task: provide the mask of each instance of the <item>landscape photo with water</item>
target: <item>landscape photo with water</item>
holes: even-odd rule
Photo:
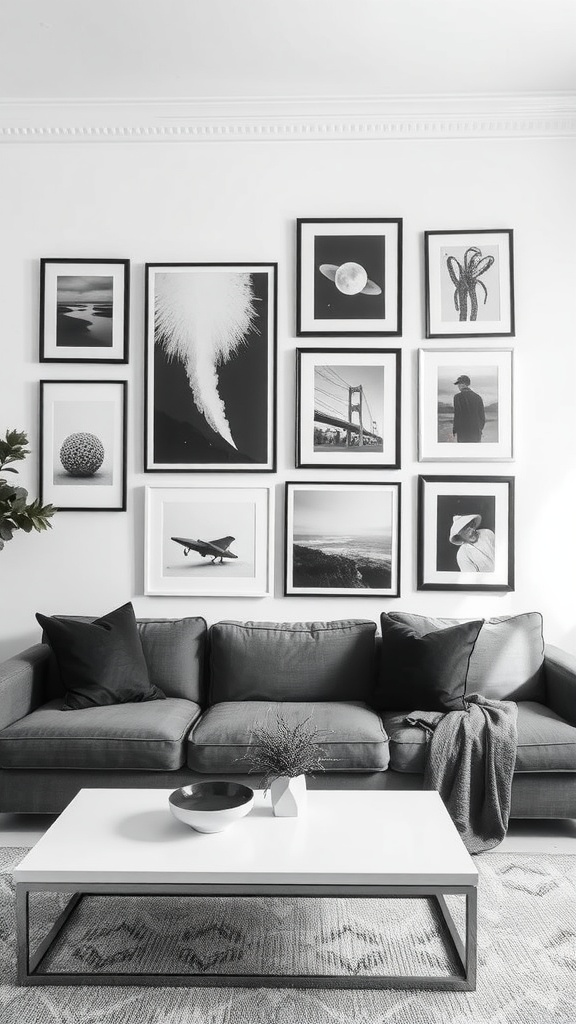
[[[109,275],[88,276],[82,275],[57,275],[57,299],[56,347],[86,347],[113,348],[113,277]]]
[[[397,517],[398,485],[354,485],[338,487],[334,485],[303,485],[294,487],[292,510],[292,536],[290,542],[292,592],[323,591],[330,593],[350,591],[388,593],[396,586],[397,564]]]

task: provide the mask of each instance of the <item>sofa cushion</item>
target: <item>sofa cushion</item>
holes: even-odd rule
[[[201,704],[205,703],[205,686],[204,681],[207,628],[206,621],[200,617],[186,617],[178,619],[144,619],[136,621],[138,628],[151,682],[162,689],[167,696],[183,698]]]
[[[532,612],[509,616],[494,617],[485,619],[470,660],[466,689],[468,693],[476,693],[495,700],[541,701],[545,698],[543,621],[540,612]],[[388,617],[407,626],[420,634],[447,627],[466,620],[432,617],[392,611]]]
[[[469,661],[482,625],[482,620],[466,622],[422,634],[382,613],[382,639],[380,673],[373,699],[374,706],[383,710],[392,710],[407,706],[413,710],[444,711],[463,709]]]
[[[300,723],[311,716],[310,726],[318,733],[317,741],[332,761],[325,761],[326,771],[383,771],[388,765],[388,742],[380,717],[363,702],[299,702],[239,701],[219,703],[209,708],[195,725],[190,735],[188,746],[188,766],[194,770],[206,773],[245,773],[250,771],[249,761],[245,757],[251,743],[253,730],[274,721],[277,710],[287,722]]]
[[[136,622],[148,671],[150,682],[170,697],[179,697],[202,704],[205,702],[205,657],[207,634],[206,620],[201,617],[185,617],[176,619],[137,619]],[[50,699],[64,693],[64,689],[54,654],[50,652],[47,676],[46,696]],[[91,623],[95,618],[88,616],[59,615],[52,617],[62,621]]]
[[[369,621],[348,620],[344,621],[281,623],[223,621],[210,628],[210,704],[226,701],[320,701],[367,700],[373,688],[375,623]]]
[[[576,772],[576,728],[567,723],[547,707],[536,702],[519,702],[518,707],[517,729],[518,733],[518,742],[515,772]],[[389,737],[390,757],[390,768],[401,772],[423,773],[425,769],[427,738],[423,729],[407,725],[404,720],[408,712],[394,712],[383,715],[384,727]]]
[[[64,690],[64,709],[84,709],[126,702],[148,701],[165,698],[165,694],[150,682],[146,663],[132,605],[128,603],[89,623],[47,616],[37,613],[36,618],[42,627],[55,656]]]
[[[176,698],[140,703],[131,703],[62,712],[60,698],[56,698],[0,732],[0,767],[6,768],[47,769],[55,768],[113,770],[120,769],[153,770],[175,770],[185,765],[187,734],[201,711],[196,703]]]

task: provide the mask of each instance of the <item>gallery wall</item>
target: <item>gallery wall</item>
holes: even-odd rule
[[[9,656],[40,638],[34,612],[101,614],[130,599],[139,617],[202,615],[210,622],[223,618],[289,621],[351,617],[377,618],[382,610],[402,609],[448,616],[489,616],[541,609],[548,641],[576,652],[576,546],[573,540],[576,500],[574,372],[576,368],[574,138],[396,141],[248,141],[9,143],[1,148],[0,224],[0,307],[2,314],[0,381],[0,433],[15,427],[29,432],[32,453],[20,470],[21,483],[37,494],[39,380],[128,380],[127,512],[60,512],[48,534],[16,535],[0,554],[0,656]],[[275,593],[267,598],[148,597],[144,595],[144,486],[215,485],[215,474],[144,473],[143,442],[144,400],[144,262],[278,262],[278,453],[276,474],[242,474],[244,485],[272,485],[275,493]],[[295,469],[295,349],[318,343],[295,335],[297,217],[402,217],[404,233],[403,333],[401,339],[323,339],[328,347],[401,347],[403,360],[401,469],[391,471]],[[341,479],[402,482],[401,597],[283,597],[284,481],[326,481]],[[516,478],[515,591],[502,593],[418,592],[416,581],[417,476],[422,473],[512,475]],[[515,459],[506,463],[420,463],[417,459],[417,349],[458,346],[514,347]],[[423,231],[511,227],[515,235],[516,337],[511,339],[425,341]],[[131,259],[130,360],[127,366],[38,363],[39,262],[41,257]],[[238,482],[238,475],[221,473],[218,483]]]

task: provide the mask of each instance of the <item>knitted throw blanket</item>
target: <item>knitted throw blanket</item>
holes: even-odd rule
[[[478,853],[495,847],[505,836],[508,827],[511,788],[517,748],[517,706],[514,702],[491,700],[473,693],[465,698],[466,710],[447,712],[413,712],[405,720],[408,724],[422,728],[428,734],[427,759],[423,788],[439,792],[469,853]]]

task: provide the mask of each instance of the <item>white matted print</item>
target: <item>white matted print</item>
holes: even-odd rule
[[[398,468],[400,464],[400,351],[379,349],[297,349],[297,467],[363,468]]]
[[[513,455],[513,349],[456,349],[452,350],[420,349],[419,356],[419,461],[510,461]]]
[[[305,483],[287,482],[286,487],[285,577],[285,595],[363,596],[399,596],[400,564],[400,483]]]
[[[418,590],[468,590],[481,591],[514,589],[514,481],[513,477],[463,476],[420,476],[418,494]]]
[[[513,232],[509,229],[479,230],[468,231],[425,231],[426,331],[426,338],[490,336],[514,336]]]
[[[129,260],[42,259],[40,285],[40,362],[124,363],[128,361]]]
[[[145,593],[160,595],[245,596],[266,596],[272,593],[272,547],[270,542],[272,519],[272,491],[266,487],[249,488],[229,486],[225,487],[146,487],[146,514]]]
[[[52,503],[62,511],[124,511],[126,507],[126,397],[127,385],[125,381],[40,381],[40,496],[42,501]]]
[[[401,336],[402,331],[402,220],[397,218],[335,219],[301,219],[297,221],[297,336],[326,335],[336,336],[375,335]]]

